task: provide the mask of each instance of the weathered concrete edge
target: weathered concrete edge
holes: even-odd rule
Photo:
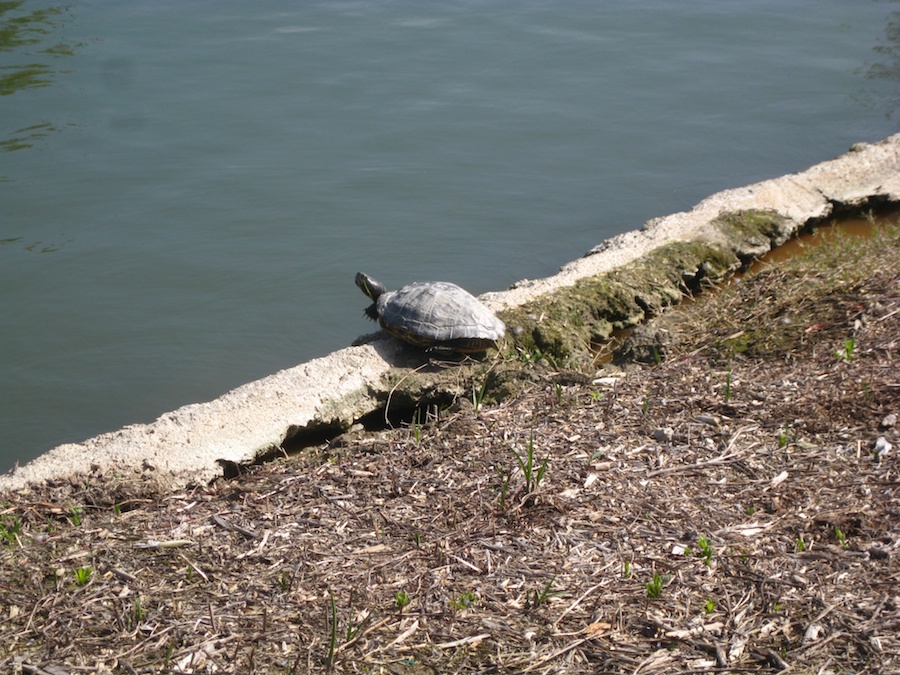
[[[697,240],[722,242],[724,234],[714,223],[720,214],[749,210],[772,211],[784,217],[790,230],[784,232],[784,240],[794,235],[807,221],[828,217],[836,204],[851,206],[882,197],[887,202],[896,202],[900,193],[900,134],[895,134],[877,143],[857,143],[846,154],[814,166],[804,171],[717,193],[703,200],[690,211],[676,213],[649,221],[641,229],[623,233],[607,240],[583,257],[567,264],[555,275],[541,279],[520,281],[511,290],[486,294],[483,299],[495,310],[522,305],[559,288],[573,285],[580,279],[598,275],[626,265],[652,250],[673,242]]]
[[[0,477],[0,493],[21,490],[29,485],[94,476],[113,481],[141,476],[176,489],[192,483],[204,483],[222,474],[222,462],[246,463],[278,447],[294,430],[320,426],[346,428],[355,420],[378,408],[384,397],[384,376],[400,358],[400,348],[392,339],[381,339],[366,345],[350,347],[247,384],[209,402],[189,405],[161,416],[154,423],[134,425],[75,444],[62,445]],[[495,311],[520,306],[545,294],[631,263],[649,251],[673,242],[698,240],[720,242],[725,235],[715,221],[723,213],[751,210],[772,211],[784,217],[785,225],[779,239],[784,241],[810,220],[828,217],[836,204],[853,205],[872,200],[900,203],[900,133],[874,144],[857,144],[847,154],[794,174],[714,194],[690,210],[650,221],[642,229],[615,236],[584,257],[565,265],[558,274],[543,279],[520,282],[508,291],[485,294],[484,299]]]

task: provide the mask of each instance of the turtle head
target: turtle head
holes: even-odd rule
[[[374,301],[376,301],[380,295],[386,291],[385,285],[371,278],[364,273],[358,272],[355,277],[355,283],[365,295]]]

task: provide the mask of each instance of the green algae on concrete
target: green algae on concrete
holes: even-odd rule
[[[537,354],[551,359],[563,366],[579,369],[592,365],[594,346],[610,337],[613,331],[636,326],[665,307],[679,303],[684,296],[723,279],[743,264],[730,248],[724,245],[705,241],[671,243],[653,250],[638,260],[608,273],[579,280],[574,286],[558,289],[552,293],[499,314],[508,326],[508,338],[500,350],[508,357]]]
[[[797,231],[792,220],[772,210],[763,210],[749,209],[723,213],[711,222],[728,240],[736,256],[746,265],[788,240]]]

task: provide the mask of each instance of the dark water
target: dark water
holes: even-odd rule
[[[500,289],[521,278],[545,276],[610,235],[641,226],[648,218],[686,209],[713,192],[792,172],[840,154],[856,141],[874,141],[898,130],[898,4],[878,1],[504,2],[217,2],[8,2],[0,8],[0,470],[52,446],[155,417],[186,403],[210,399],[242,383],[339,348],[372,328],[361,318],[365,300],[353,284],[353,273],[363,269],[392,287],[416,279],[454,280],[475,292]]]

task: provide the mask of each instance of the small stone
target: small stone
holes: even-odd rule
[[[659,442],[664,443],[670,442],[672,438],[673,431],[669,428],[656,428],[652,433],[653,439]]]
[[[824,628],[820,625],[814,623],[809,626],[805,632],[802,640],[802,644],[808,644],[817,641],[824,632]]]
[[[870,547],[867,552],[871,560],[888,560],[890,557],[890,551],[877,545],[875,545]]]
[[[880,462],[882,458],[888,454],[892,448],[892,444],[889,442],[882,436],[877,439],[874,446],[874,452],[876,460]]]
[[[894,413],[890,413],[884,417],[880,424],[880,427],[885,429],[894,427],[897,423],[897,415]]]

